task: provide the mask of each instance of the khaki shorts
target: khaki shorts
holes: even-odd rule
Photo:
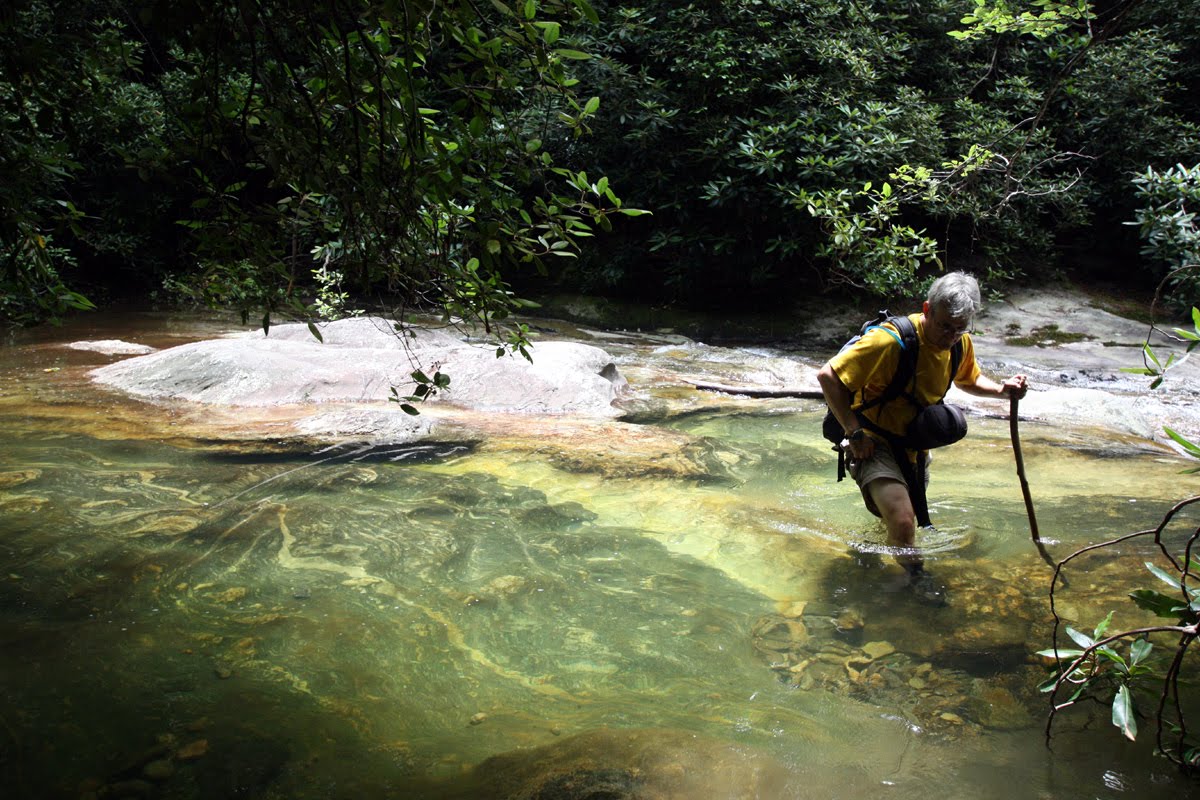
[[[896,480],[907,488],[908,484],[899,466],[889,445],[877,440],[874,455],[862,462],[852,460],[848,462],[848,472],[858,485],[867,509],[877,517],[881,515],[868,489],[869,484],[880,479]],[[928,488],[930,456],[926,453],[925,483]]]

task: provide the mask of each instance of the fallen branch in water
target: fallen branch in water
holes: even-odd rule
[[[825,399],[821,389],[799,389],[777,388],[749,385],[738,386],[712,383],[685,379],[685,381],[699,390],[752,397],[769,398],[784,398]]]

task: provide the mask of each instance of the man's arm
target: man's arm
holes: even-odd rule
[[[856,415],[851,408],[853,392],[841,381],[828,362],[817,372],[817,379],[829,408],[848,436],[861,428]],[[861,434],[855,438],[850,438],[848,449],[853,458],[861,460],[872,456],[875,441],[868,436]]]
[[[1023,374],[1014,375],[1000,383],[994,381],[980,373],[973,384],[960,385],[959,388],[971,395],[983,397],[999,397],[1012,396],[1020,399],[1024,397],[1028,388],[1027,376]]]

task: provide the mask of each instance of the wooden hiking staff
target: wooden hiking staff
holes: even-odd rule
[[[1010,411],[1009,415],[1010,433],[1017,471],[1030,525],[1032,539],[1044,561],[1054,569],[1057,565],[1047,551],[1040,537],[1029,486],[1025,473],[1018,432],[1018,398],[1015,394],[1010,396]]]

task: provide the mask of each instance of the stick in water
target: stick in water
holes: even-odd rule
[[[1032,501],[1031,493],[1025,473],[1018,432],[1018,398],[1014,395],[1010,395],[1010,411],[1009,416],[1011,440],[1016,462],[1016,467],[1031,529],[1032,539],[1044,561],[1052,567],[1057,567],[1054,561],[1048,553],[1040,537]]]

